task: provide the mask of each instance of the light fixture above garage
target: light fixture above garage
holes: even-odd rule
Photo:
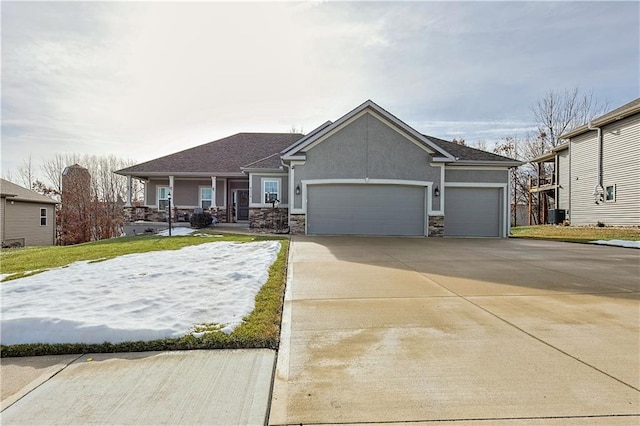
[[[301,186],[297,185],[295,191],[296,195],[300,195],[301,191],[300,187]]]
[[[440,195],[440,191],[438,186],[436,186],[434,190],[434,196],[439,197]]]

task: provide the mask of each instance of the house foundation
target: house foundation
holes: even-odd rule
[[[306,230],[306,215],[300,214],[291,214],[289,220],[290,234],[304,235]]]
[[[288,208],[280,208],[267,207],[263,208],[249,208],[249,227],[256,230],[285,231],[288,226],[287,220],[288,214]]]
[[[444,216],[428,216],[428,231],[427,235],[430,237],[444,237]]]

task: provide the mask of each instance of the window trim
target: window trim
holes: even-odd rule
[[[47,226],[48,218],[47,208],[40,208],[40,226]],[[44,218],[44,222],[43,224],[43,220]]]
[[[156,206],[159,211],[164,211],[168,207],[168,197],[170,190],[170,186],[157,186],[156,197]],[[167,198],[160,199],[160,193],[162,189],[166,189],[167,191]],[[160,201],[162,200],[167,202],[167,207],[164,208],[164,209],[160,207]]]
[[[271,202],[267,201],[266,196],[267,193],[266,188],[267,183],[275,183],[277,186],[276,199],[281,202],[281,189],[282,183],[280,178],[261,178],[261,186],[262,190],[261,195],[261,204],[267,206],[272,204]]]
[[[201,208],[205,209],[209,209],[214,206],[214,201],[215,193],[212,187],[210,186],[199,186],[198,189],[198,207]],[[211,198],[207,199],[203,198],[202,195],[202,191],[203,189],[207,189],[211,191]],[[210,203],[209,207],[203,207],[202,202],[204,201],[209,201]]]
[[[604,197],[604,201],[607,202],[616,202],[617,184],[612,184],[614,185],[607,185],[605,186]],[[611,194],[611,198],[609,198],[609,194],[608,189],[610,188],[612,189]]]

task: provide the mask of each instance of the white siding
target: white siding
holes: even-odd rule
[[[616,201],[595,204],[593,193],[598,181],[598,149],[597,132],[592,131],[571,139],[571,205],[570,220],[573,225],[594,224],[600,221],[607,225],[640,225],[640,115],[636,115],[603,127],[603,186],[616,185]]]
[[[570,189],[569,180],[569,149],[562,150],[558,154],[558,201],[558,208],[560,209],[569,210],[569,187]]]

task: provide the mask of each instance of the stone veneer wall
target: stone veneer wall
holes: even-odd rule
[[[249,225],[251,229],[280,231],[286,230],[288,226],[288,208],[259,207],[261,208],[249,208]]]
[[[428,237],[444,237],[444,216],[428,216]]]
[[[221,207],[214,207],[210,208],[210,214],[217,219],[218,223],[227,223],[227,208]]]
[[[306,215],[302,214],[290,214],[290,234],[296,234],[300,235],[300,234],[304,235],[306,226]]]

